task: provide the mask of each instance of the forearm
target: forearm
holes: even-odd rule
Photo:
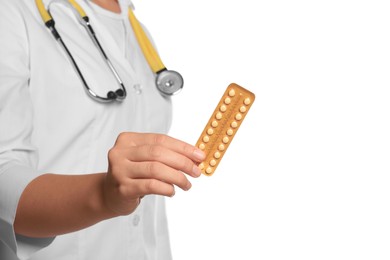
[[[100,174],[76,175],[66,175],[46,174],[39,177],[32,181],[25,189],[20,199],[17,210],[14,225],[15,232],[22,235],[33,237],[48,237],[68,233],[82,229],[92,225],[98,222],[116,216],[106,208],[104,204],[103,193],[103,186],[105,174],[99,173]]]
[[[175,185],[184,190],[190,189],[191,185],[185,174],[194,177],[199,177],[201,173],[197,164],[205,158],[204,152],[189,144],[165,135],[132,133],[124,133],[119,135],[114,146],[108,153],[108,173],[102,173],[82,175],[67,175],[45,174],[32,181],[23,192],[18,205],[14,226],[15,232],[22,235],[33,237],[45,237],[63,234],[83,229],[105,219],[121,215],[127,215],[133,212],[139,204],[142,197],[152,194],[167,196],[173,196]]]

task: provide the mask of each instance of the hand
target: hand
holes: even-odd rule
[[[155,194],[167,196],[172,196],[176,193],[174,186],[177,186],[184,190],[188,190],[192,187],[185,174],[195,177],[199,177],[201,173],[197,165],[205,156],[203,152],[195,147],[186,143],[168,136],[160,134],[128,133],[122,133],[118,137],[114,146],[108,153],[108,159],[109,165],[107,174],[104,183],[104,190],[103,194],[106,207],[116,214],[123,215],[127,215],[134,211],[139,204],[142,197],[149,194]]]

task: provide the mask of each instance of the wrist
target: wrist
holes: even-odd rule
[[[98,173],[97,176],[95,192],[94,196],[91,196],[91,199],[89,203],[89,207],[91,211],[96,215],[94,216],[98,216],[103,220],[119,216],[121,214],[118,214],[112,210],[110,208],[106,198],[105,185],[106,173]]]

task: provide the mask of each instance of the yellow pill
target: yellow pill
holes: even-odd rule
[[[215,166],[216,164],[216,160],[213,159],[209,161],[211,162],[209,163],[211,166]]]
[[[218,122],[214,120],[211,125],[213,126],[211,127],[215,127],[214,128],[218,126]]]
[[[219,111],[216,115],[216,119],[220,120],[222,117],[222,115]]]
[[[207,134],[212,135],[214,132],[215,131],[211,128],[210,127],[207,131]]]
[[[231,100],[228,96],[226,99],[225,97],[224,103],[228,105],[231,103]]]
[[[204,136],[203,139],[203,140],[206,144],[209,140],[209,136]]]
[[[200,149],[203,150],[205,149],[205,144],[203,143],[202,142],[199,146]]]
[[[251,102],[250,98],[245,98],[244,103],[245,105],[249,105]]]
[[[209,166],[206,170],[207,175],[208,174],[211,174],[212,172],[212,168],[210,167]]]
[[[203,170],[204,168],[204,163],[201,163],[198,165],[199,169]]]
[[[231,97],[235,96],[235,90],[233,89],[232,88],[229,92],[229,96],[231,96]]]
[[[214,158],[216,158],[216,159],[220,158],[221,154],[219,152],[215,152],[214,154]]]
[[[221,105],[220,107],[220,111],[223,112],[225,112],[227,108],[226,107],[225,105]]]
[[[225,149],[225,145],[221,144],[218,146],[218,148],[221,152],[222,151]]]
[[[239,124],[235,121],[234,120],[231,124],[232,129],[233,128],[236,128],[238,125]]]
[[[237,113],[235,117],[236,120],[241,120],[242,119],[242,115],[239,113]]]
[[[245,106],[241,106],[239,110],[240,110],[241,114],[242,113],[246,112],[246,107]]]
[[[227,133],[227,135],[231,136],[233,134],[233,130],[232,129],[228,129],[226,133]]]
[[[225,144],[229,142],[229,138],[226,136],[222,139],[223,143],[225,143]]]

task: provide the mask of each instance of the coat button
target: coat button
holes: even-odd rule
[[[140,217],[137,213],[135,216],[134,214],[133,221],[133,226],[138,226],[139,223],[141,218]]]
[[[142,87],[143,89],[142,85],[138,84],[134,84],[136,85],[133,85],[134,92],[139,95],[142,94]]]

